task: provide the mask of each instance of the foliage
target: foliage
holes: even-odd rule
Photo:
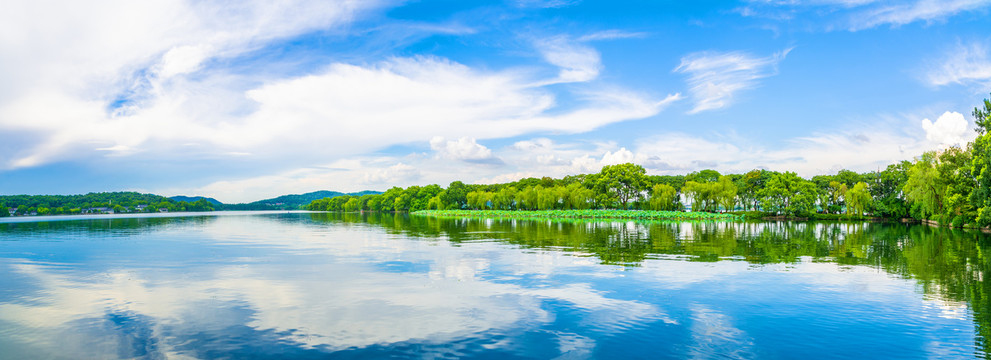
[[[677,193],[674,187],[666,184],[657,184],[653,186],[649,203],[651,210],[668,211],[672,211],[680,209],[682,205],[677,198]]]
[[[906,201],[902,194],[902,189],[907,180],[907,172],[911,165],[910,161],[903,161],[897,164],[891,164],[884,170],[874,176],[874,180],[869,187],[874,203],[875,213],[881,217],[892,218],[904,218],[908,216],[909,209]]]
[[[118,212],[158,212],[160,208],[169,211],[214,211],[214,204],[204,199],[191,202],[173,200],[162,196],[150,194],[143,194],[135,192],[105,192],[103,193],[91,193],[83,195],[18,195],[0,196],[0,204],[5,204],[0,209],[0,216],[10,216],[8,208],[15,208],[15,215],[50,215],[77,214],[93,212],[99,213],[111,210]],[[96,208],[101,210],[90,210]]]
[[[604,166],[600,172],[595,187],[601,190],[599,192],[607,195],[606,199],[610,202],[619,202],[620,208],[627,209],[630,201],[640,196],[642,192],[646,190],[648,185],[648,179],[645,174],[645,169],[641,166],[630,163],[611,165]]]
[[[991,133],[985,133],[976,139],[972,148],[973,154],[970,171],[972,176],[975,180],[975,189],[970,193],[969,202],[975,209],[977,225],[983,227],[991,226]]]
[[[628,219],[651,220],[741,220],[741,216],[730,214],[695,212],[661,211],[647,210],[547,210],[525,211],[489,210],[426,210],[411,213],[415,215],[421,215],[443,217],[481,217],[504,218],[579,218],[602,219]]]
[[[815,211],[815,200],[817,196],[817,190],[814,184],[797,176],[797,174],[790,172],[787,172],[773,175],[766,187],[757,194],[762,200],[762,207],[766,211],[792,216],[806,216]]]
[[[867,189],[867,184],[863,182],[858,182],[852,188],[847,191],[845,196],[847,203],[847,214],[849,215],[862,216],[866,211],[872,200],[871,196]]]
[[[972,113],[975,119],[975,131],[977,131],[979,135],[983,135],[987,133],[988,129],[991,128],[991,100],[987,99],[984,99],[983,104],[984,108],[982,109],[975,107]]]

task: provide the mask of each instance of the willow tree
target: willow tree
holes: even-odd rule
[[[648,202],[650,208],[654,210],[660,210],[669,211],[678,210],[679,204],[677,201],[677,192],[674,187],[666,184],[658,184],[653,186],[650,198]]]
[[[847,214],[855,214],[858,216],[863,215],[867,210],[872,201],[871,195],[867,189],[867,184],[863,182],[858,182],[850,189],[845,194],[847,209]]]
[[[942,213],[943,209],[943,201],[942,197],[943,193],[942,184],[938,181],[938,176],[935,166],[937,160],[937,156],[935,152],[931,151],[923,154],[908,170],[908,177],[903,189],[907,200],[912,204],[912,210],[913,216],[919,217],[927,219],[933,215]]]

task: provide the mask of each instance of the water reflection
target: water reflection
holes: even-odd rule
[[[725,356],[733,358],[774,357],[934,357],[983,355],[988,327],[986,236],[982,234],[897,224],[731,223],[667,223],[445,219],[382,214],[287,214],[256,216],[161,218],[0,224],[0,346],[6,358],[179,358],[358,357],[639,357],[672,358]]]

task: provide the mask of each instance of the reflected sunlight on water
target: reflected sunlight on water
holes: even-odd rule
[[[0,225],[0,350],[9,358],[318,358],[334,356],[590,358],[637,357],[664,358],[708,357],[749,358],[915,358],[984,356],[990,302],[982,282],[988,266],[986,235],[897,224],[854,223],[715,223],[560,221],[505,219],[443,219],[385,214],[287,214],[283,213],[6,223]]]

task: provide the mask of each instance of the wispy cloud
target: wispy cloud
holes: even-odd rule
[[[785,58],[791,49],[787,49],[767,57],[757,57],[744,52],[700,52],[687,55],[682,58],[680,65],[673,71],[687,74],[689,88],[696,105],[689,113],[697,113],[703,111],[722,108],[729,105],[738,92],[757,86],[757,80],[777,74],[777,64]]]
[[[786,20],[790,21],[803,15],[807,15],[814,20],[814,27],[829,30],[841,30],[856,31],[874,28],[885,25],[895,27],[917,22],[930,22],[944,21],[949,18],[963,13],[986,10],[991,4],[991,0],[919,0],[902,2],[879,0],[815,0],[809,1],[787,0],[750,0],[747,5],[736,9],[739,14],[750,17],[760,17],[775,20]]]
[[[606,30],[592,33],[579,37],[578,40],[584,42],[588,41],[611,40],[621,39],[638,38],[642,38],[647,36],[647,33],[643,32],[631,32],[613,29],[611,30]]]
[[[870,8],[851,17],[851,31],[871,28],[882,25],[899,26],[919,21],[931,22],[944,20],[960,13],[986,8],[991,4],[990,0],[920,0],[913,3],[897,4],[886,4]]]
[[[968,45],[960,44],[947,52],[938,63],[930,69],[926,75],[926,79],[931,85],[938,86],[953,84],[960,84],[985,86],[991,84],[991,60],[988,49],[979,43],[975,43]]]
[[[581,2],[581,0],[517,0],[516,2],[517,6],[527,8],[559,8],[572,6],[577,4]]]
[[[567,36],[562,35],[536,40],[534,45],[547,62],[560,68],[557,79],[550,82],[585,82],[595,79],[599,74],[602,68],[600,54],[593,48],[575,41]]]

